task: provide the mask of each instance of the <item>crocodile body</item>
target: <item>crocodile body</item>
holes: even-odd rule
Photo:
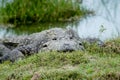
[[[38,33],[34,33],[30,35],[26,35],[14,37],[9,37],[1,41],[0,46],[1,44],[0,49],[1,47],[1,52],[0,54],[2,55],[0,58],[0,62],[2,62],[8,60],[12,61],[13,62],[18,59],[21,58],[22,58],[26,55],[31,55],[39,52],[46,51],[56,51],[61,52],[61,51],[63,52],[79,50],[83,50],[84,48],[82,44],[81,38],[78,35],[74,30],[70,29],[54,28],[52,29],[46,30]],[[11,44],[15,44],[14,46]],[[4,49],[2,49],[3,48],[4,46]]]

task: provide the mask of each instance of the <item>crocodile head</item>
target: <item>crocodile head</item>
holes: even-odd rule
[[[82,42],[80,38],[77,33],[77,31],[76,33],[73,29],[59,30],[59,27],[57,30],[52,30],[52,33],[54,31],[54,35],[52,35],[50,36],[50,34],[46,34],[49,35],[50,37],[50,39],[51,40],[49,40],[45,43],[43,45],[41,49],[39,50],[42,51],[55,51],[62,52],[60,51],[65,52],[69,52],[79,50],[83,50],[84,48],[82,44]],[[60,31],[62,32],[59,32]]]

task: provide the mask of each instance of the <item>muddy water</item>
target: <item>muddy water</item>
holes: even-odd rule
[[[0,38],[8,37],[12,36],[23,35],[27,35],[32,33],[39,32],[43,30],[44,30],[57,27],[64,28],[68,25],[73,25],[73,23],[47,23],[43,24],[39,24],[25,25],[21,25],[14,28],[13,25],[7,25],[9,24],[4,25],[0,25]],[[12,28],[7,28],[10,27]]]
[[[82,5],[83,6],[89,9],[94,11],[95,13],[95,15],[93,16],[91,16],[84,18],[81,20],[74,23],[66,23],[62,24],[64,23],[47,24],[38,24],[25,26],[21,26],[18,28],[9,29],[7,28],[0,28],[0,38],[2,38],[6,36],[11,36],[25,34],[30,34],[36,32],[38,32],[42,30],[47,29],[54,27],[71,27],[77,31],[80,37],[84,37],[82,38],[89,37],[97,37],[101,39],[102,40],[104,40],[116,37],[120,35],[120,26],[119,28],[120,22],[120,15],[119,17],[120,11],[120,0],[83,0]]]

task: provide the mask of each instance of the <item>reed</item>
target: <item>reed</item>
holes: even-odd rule
[[[87,10],[83,8],[81,8],[79,3],[75,2],[74,2],[71,0],[14,0],[10,2],[4,3],[4,0],[3,0],[3,4],[5,4],[5,6],[1,8],[2,12],[1,10],[2,21],[4,22],[17,24],[21,24],[21,23],[23,24],[39,22],[43,23],[46,22],[50,22],[67,21],[72,21],[78,19],[78,18],[83,16],[87,14]]]

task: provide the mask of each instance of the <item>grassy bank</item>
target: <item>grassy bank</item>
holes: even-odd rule
[[[105,44],[104,48],[99,47],[95,45],[88,45],[84,48],[86,48],[86,51],[78,51],[70,53],[62,53],[54,52],[44,53],[40,53],[36,55],[31,56],[23,60],[18,61],[12,64],[13,63],[5,62],[4,64],[0,64],[0,80],[29,80],[34,77],[38,78],[38,80],[119,80],[120,78],[120,58],[119,49],[115,49],[118,48],[120,48],[120,39],[116,39],[116,40],[107,41]],[[111,45],[113,46],[110,46]]]
[[[5,7],[1,8],[2,11],[1,15],[2,17],[1,21],[6,23],[7,21],[7,23],[22,24],[26,24],[38,22],[44,23],[45,22],[50,22],[67,21],[72,21],[78,19],[83,16],[84,16],[89,12],[86,9],[82,8],[80,8],[80,6],[78,2],[72,2],[72,0],[39,0],[41,1],[37,0],[13,0],[13,2],[9,3],[7,3]]]

